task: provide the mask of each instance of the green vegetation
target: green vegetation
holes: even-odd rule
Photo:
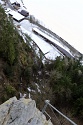
[[[64,107],[70,107],[71,110],[72,108],[74,115],[75,115],[79,116],[83,118],[83,90],[83,67],[81,63],[80,64],[80,60],[76,60],[72,59],[74,60],[63,58],[64,59],[58,58],[55,61],[49,65],[47,64],[45,65],[49,67],[46,69],[50,72],[50,76],[49,81],[51,89],[52,87],[53,92],[55,95],[55,105],[58,104],[58,106],[62,107],[66,106]]]
[[[0,103],[1,103],[13,96],[17,96],[19,99],[19,92],[29,94],[29,93],[27,89],[29,87],[33,90],[35,90],[31,92],[31,97],[36,100],[37,104],[37,106],[41,109],[44,103],[44,99],[49,99],[53,105],[57,106],[57,108],[61,109],[66,108],[64,109],[71,112],[71,114],[75,117],[79,117],[81,120],[83,117],[83,66],[80,62],[80,59],[78,60],[66,58],[66,57],[62,59],[63,58],[58,57],[53,61],[46,60],[46,61],[43,65],[42,61],[43,57],[44,57],[42,53],[40,52],[39,51],[38,56],[35,51],[36,47],[36,45],[35,44],[32,48],[30,45],[31,39],[30,37],[26,35],[27,41],[27,43],[24,42],[22,38],[18,33],[14,26],[11,23],[4,12],[4,11],[0,6]],[[40,91],[38,91],[37,87],[36,82],[39,86]]]
[[[15,32],[15,30],[11,23],[10,23],[6,17],[5,13],[4,13],[3,9],[0,8],[0,47],[1,45],[0,50],[0,57],[3,57],[4,59],[4,60],[8,61],[9,64],[12,65],[16,59],[17,57],[17,53],[16,55],[17,51],[16,49],[18,38],[17,32]]]

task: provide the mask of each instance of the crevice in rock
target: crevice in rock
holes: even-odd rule
[[[32,118],[27,122],[30,123],[33,118]]]
[[[12,120],[9,124],[10,124],[15,121],[18,117],[16,117],[16,118]]]
[[[8,112],[6,116],[3,121],[2,125],[6,125],[9,118],[11,108],[13,107],[14,102],[12,102],[8,110]]]

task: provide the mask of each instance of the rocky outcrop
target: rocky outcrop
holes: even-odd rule
[[[36,107],[36,104],[34,100],[22,98],[19,100],[18,101],[16,97],[14,97],[10,99],[1,105],[0,106],[0,125],[52,125],[51,121],[47,120],[49,121],[46,120],[45,114],[44,116]]]

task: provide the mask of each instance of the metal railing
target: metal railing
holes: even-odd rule
[[[53,106],[51,105],[49,100],[45,100],[45,105],[43,109],[42,108],[42,113],[47,112],[45,111],[47,107],[48,104],[50,107],[51,107],[62,116],[68,121],[72,124],[74,125],[78,125],[66,116]]]

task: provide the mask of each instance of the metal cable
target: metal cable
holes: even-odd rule
[[[52,111],[54,116],[57,120],[59,125],[61,125],[60,121],[54,112],[52,108],[52,107],[49,106],[51,110]]]

